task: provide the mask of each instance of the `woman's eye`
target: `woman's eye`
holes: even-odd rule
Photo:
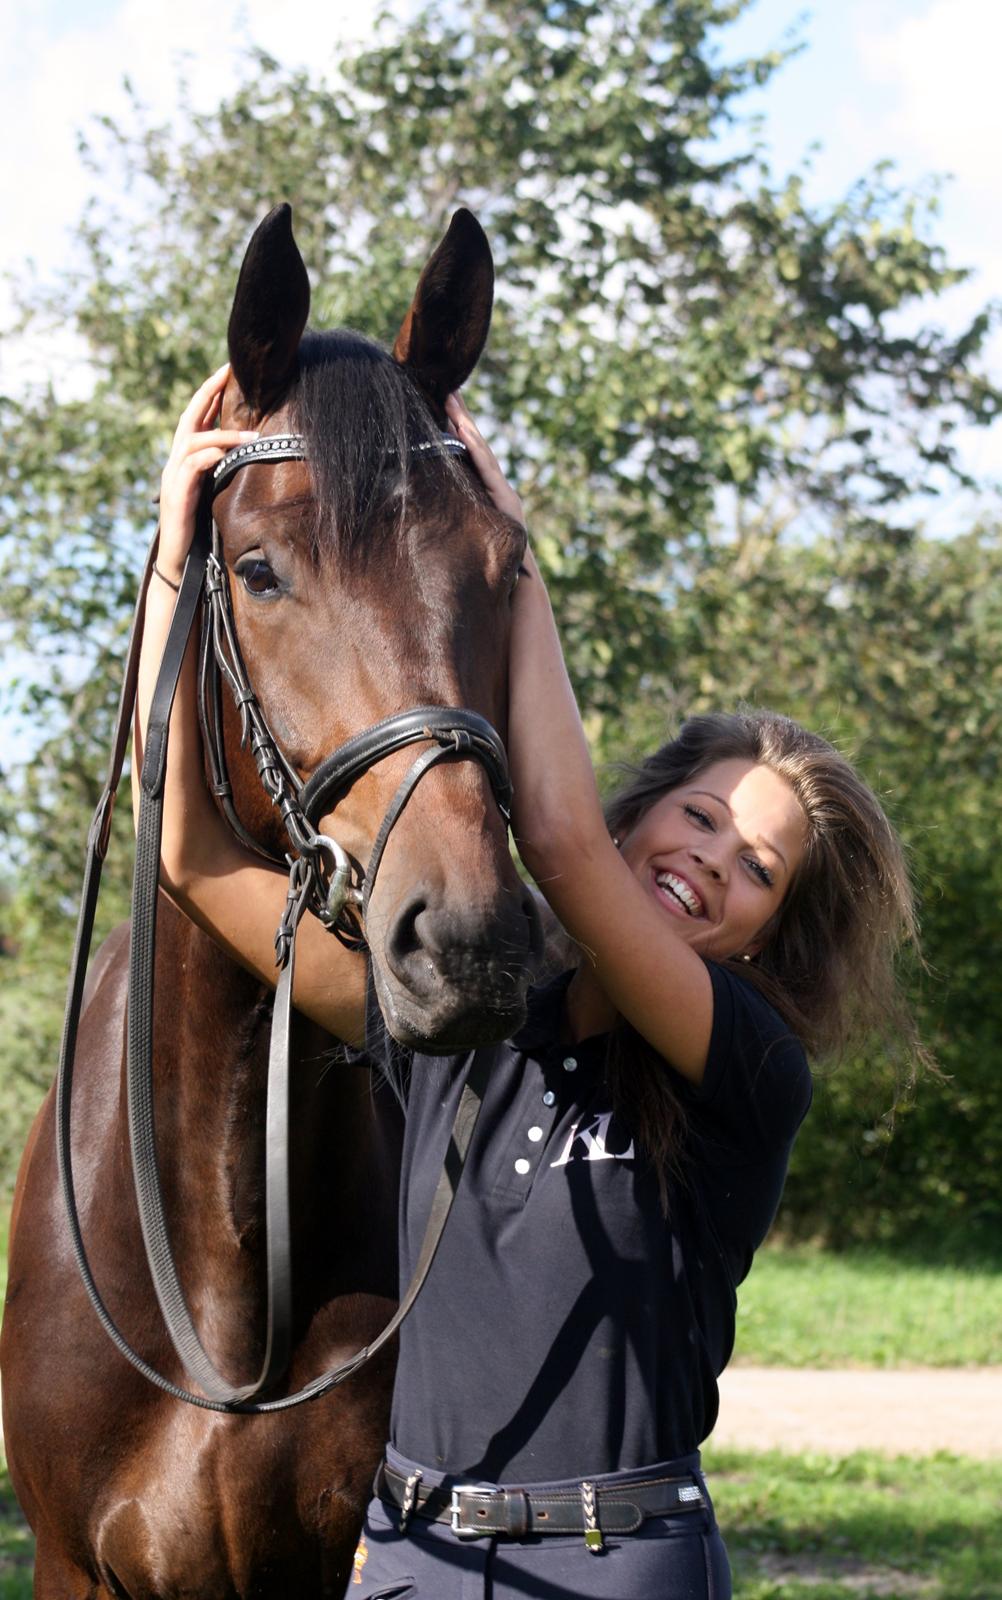
[[[753,858],[748,858],[748,865],[753,874],[767,887],[772,887],[774,882],[773,874],[761,863]]]
[[[683,810],[688,817],[703,826],[709,828],[713,828],[712,820],[706,812],[695,806],[690,804],[685,804]]]
[[[253,595],[262,596],[276,592],[280,586],[277,576],[264,558],[250,558],[240,563],[236,569],[236,573],[243,583],[246,590]]]

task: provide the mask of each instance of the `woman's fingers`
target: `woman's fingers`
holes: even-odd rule
[[[257,439],[259,435],[256,431],[231,429],[202,429],[189,435],[186,441],[186,456],[193,449],[198,449],[210,444],[219,446],[225,450],[233,448],[242,443]]]
[[[207,378],[195,393],[187,409],[196,409],[200,403],[204,407],[222,394],[230,374],[230,364],[227,360],[216,371]]]
[[[172,473],[164,472],[160,501],[158,565],[167,577],[176,583],[185,563],[194,533],[197,509],[203,476],[226,454],[226,450],[217,446],[204,446],[190,454]]]
[[[219,459],[229,450],[258,437],[256,433],[244,430],[225,429],[192,431],[177,438],[161,477],[161,504],[179,489],[186,493],[193,475],[205,470],[206,463],[200,454],[207,449],[215,451],[215,460]]]
[[[230,373],[229,363],[225,363],[201,385],[183,411],[176,428],[170,453],[161,476],[159,564],[169,577],[175,578],[184,564],[194,531],[195,513],[204,475],[232,449],[259,436],[254,431],[235,429],[220,429],[213,426],[220,412],[223,392]]]
[[[446,413],[454,425],[458,434],[468,442],[472,442],[478,454],[493,464],[496,469],[501,472],[492,451],[484,439],[465,401],[457,391],[446,397]]]
[[[519,497],[508,483],[492,450],[483,437],[461,395],[457,391],[447,397],[445,409],[457,435],[466,446],[471,459],[495,506],[506,515],[525,525],[524,511]]]
[[[182,413],[174,435],[175,441],[195,426],[204,426],[213,407],[217,408],[221,402],[221,397],[230,373],[230,365],[228,361],[216,370],[196,391]]]

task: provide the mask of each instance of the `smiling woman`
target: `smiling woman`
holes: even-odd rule
[[[912,1017],[899,989],[894,956],[903,939],[918,940],[911,893],[902,847],[871,790],[827,741],[769,710],[746,709],[691,718],[676,738],[637,767],[605,807],[605,822],[642,878],[646,857],[635,857],[637,836],[649,842],[653,894],[674,919],[673,930],[710,965],[755,990],[815,1059],[836,1059],[856,1042],[878,1035],[921,1054]],[[620,1015],[615,1024],[609,1074],[614,1104],[630,1105],[643,1130],[640,1137],[658,1171],[679,1173],[686,1130],[684,1110],[649,1039]]]

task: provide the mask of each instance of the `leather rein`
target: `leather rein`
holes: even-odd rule
[[[373,885],[390,833],[424,773],[443,760],[473,759],[485,766],[501,815],[509,819],[511,790],[505,750],[494,728],[479,714],[459,708],[419,707],[387,718],[343,743],[303,784],[272,735],[244,669],[232,616],[228,579],[212,510],[213,499],[242,466],[307,458],[306,443],[298,434],[266,437],[227,453],[205,485],[151,703],[142,769],[131,921],[127,1042],[127,1094],[133,1174],[146,1254],[161,1313],[184,1372],[203,1392],[193,1393],[163,1376],[129,1345],[112,1318],[96,1285],[84,1246],[72,1170],[71,1111],[75,1049],[101,874],[135,706],[145,601],[158,541],[150,549],[139,592],[105,785],[90,828],[57,1081],[57,1159],[74,1252],[89,1299],[103,1327],[123,1356],[153,1384],[178,1399],[213,1411],[258,1413],[282,1410],[320,1396],[346,1379],[390,1340],[412,1307],[430,1268],[450,1210],[479,1110],[492,1054],[490,1047],[474,1052],[413,1277],[390,1322],[369,1345],[293,1394],[265,1400],[255,1398],[278,1383],[288,1367],[292,1346],[291,1238],[288,1170],[290,1041],[296,932],[305,913],[313,913],[350,948],[365,948],[364,924]],[[267,1333],[262,1366],[254,1382],[234,1387],[219,1373],[201,1344],[181,1288],[170,1247],[155,1149],[153,1077],[153,999],[160,851],[169,722],[180,671],[201,604],[203,614],[199,661],[199,712],[211,788],[234,833],[248,848],[289,870],[288,897],[276,936],[277,983],[269,1053],[266,1122],[266,1217]],[[388,755],[412,743],[425,744],[396,790],[374,840],[367,867],[360,873],[335,839],[316,830],[360,777]],[[291,849],[283,859],[264,848],[242,825],[233,804],[222,735],[222,682],[233,695],[263,786],[282,817]],[[440,454],[466,451],[459,441],[445,434],[440,441],[411,447]]]

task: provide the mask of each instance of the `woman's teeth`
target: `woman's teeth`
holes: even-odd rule
[[[703,914],[703,905],[700,899],[684,880],[669,872],[656,873],[656,881],[659,887],[672,893],[690,916],[699,916]]]

